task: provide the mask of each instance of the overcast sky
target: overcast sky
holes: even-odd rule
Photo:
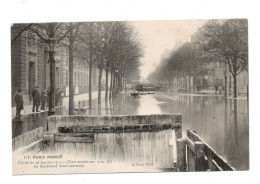
[[[145,47],[144,56],[141,60],[142,64],[141,71],[141,79],[145,79],[152,71],[154,71],[159,62],[160,62],[161,54],[163,54],[165,50],[169,50],[173,49],[178,42],[185,42],[190,41],[190,36],[201,26],[207,21],[205,20],[181,20],[183,21],[175,20],[171,20],[167,21],[137,21],[131,22],[137,31],[138,30],[140,38]]]

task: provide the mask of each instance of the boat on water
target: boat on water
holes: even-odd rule
[[[137,91],[133,91],[135,92],[130,92],[130,95],[134,97],[138,96],[139,94],[139,92]]]

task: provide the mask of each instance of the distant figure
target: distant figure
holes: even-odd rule
[[[61,107],[63,103],[64,93],[60,88],[59,98],[60,96],[60,105]]]
[[[197,85],[197,92],[199,92],[199,85]]]
[[[38,87],[36,86],[32,93],[33,101],[33,105],[32,112],[35,112],[35,108],[36,108],[36,112],[40,112],[38,111],[38,107],[40,106],[40,94],[38,90]]]
[[[60,104],[61,93],[59,89],[60,88],[57,88],[55,94],[55,105],[56,107],[61,105]]]
[[[20,113],[23,108],[24,108],[23,105],[23,98],[21,94],[21,90],[19,88],[18,93],[18,95],[17,93],[15,97],[16,109],[16,117],[20,117],[22,115]]]
[[[47,91],[48,90],[44,89],[41,94],[41,110],[45,110],[46,109],[47,95]]]
[[[219,92],[218,91],[218,86],[216,84],[215,89],[215,93]]]
[[[47,106],[49,109],[49,105],[50,91],[50,87],[48,87],[47,94]]]

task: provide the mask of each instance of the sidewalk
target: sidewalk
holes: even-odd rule
[[[78,103],[78,101],[89,100],[88,95],[90,94],[86,93],[85,94],[81,94],[77,95],[74,96],[74,101],[76,107]],[[24,109],[21,111],[21,115],[35,114],[38,112],[32,112],[32,104],[28,104],[30,105],[24,105]],[[68,96],[63,98],[63,104],[62,106],[68,107],[69,103],[69,98]],[[94,91],[96,92],[92,92],[92,100],[97,99],[98,97],[98,91]],[[15,117],[16,113],[16,107],[12,107],[12,120]],[[105,91],[101,91],[101,96],[103,99],[105,95]],[[40,110],[40,106],[39,108],[40,112],[45,112],[49,110]],[[59,107],[61,107],[60,105]]]

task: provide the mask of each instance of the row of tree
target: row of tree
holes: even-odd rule
[[[17,35],[12,38],[12,45],[14,45],[16,40],[21,36],[24,31],[29,31],[35,33],[43,42],[48,47],[50,70],[50,91],[49,106],[50,114],[56,111],[54,109],[55,81],[55,48],[58,44],[67,46],[69,51],[69,113],[70,115],[74,114],[74,86],[73,82],[75,57],[79,58],[83,64],[88,65],[89,73],[89,107],[92,108],[92,71],[93,67],[97,67],[99,71],[98,88],[98,104],[101,104],[101,81],[103,73],[105,71],[106,81],[106,85],[105,100],[115,95],[119,91],[123,90],[124,82],[134,73],[138,74],[140,63],[140,58],[142,57],[143,53],[141,44],[137,37],[137,34],[131,26],[131,25],[125,22],[89,22],[85,23],[59,23],[21,24],[13,26],[12,29],[18,29]],[[108,84],[109,79],[108,78],[110,73],[110,84]]]
[[[173,78],[188,77],[190,82],[190,77],[203,74],[203,64],[211,61],[223,62],[225,65],[225,94],[226,96],[227,82],[227,75],[226,67],[233,77],[233,97],[237,98],[237,76],[243,71],[248,71],[248,25],[246,19],[230,19],[228,20],[211,20],[205,23],[192,37],[192,41],[185,43],[180,47],[172,51],[169,57],[162,60],[154,72],[149,75],[149,80],[152,81],[156,80],[163,81],[169,81],[170,84]]]

